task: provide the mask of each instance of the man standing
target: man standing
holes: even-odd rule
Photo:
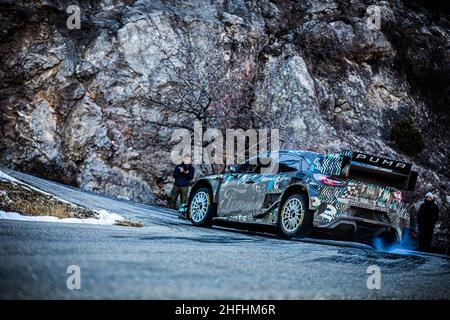
[[[433,236],[435,224],[439,218],[439,210],[438,206],[434,203],[434,197],[432,193],[428,192],[425,196],[425,200],[420,207],[417,218],[418,230],[419,250],[426,251],[431,249],[432,236]]]
[[[195,170],[190,161],[190,157],[184,157],[182,163],[177,165],[174,170],[173,175],[175,182],[173,188],[171,192],[170,207],[176,210],[176,205],[178,197],[180,196],[181,205],[187,203],[187,200],[189,185],[191,181],[194,177]]]

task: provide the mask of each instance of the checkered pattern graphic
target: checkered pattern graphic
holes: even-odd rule
[[[348,186],[345,190],[343,194],[342,195],[343,198],[356,198],[358,194],[358,190],[356,186]]]
[[[342,213],[340,214],[338,214],[338,216],[345,213],[349,210],[350,206],[347,204],[342,203],[338,202],[336,203],[336,207],[338,211],[338,213]]]

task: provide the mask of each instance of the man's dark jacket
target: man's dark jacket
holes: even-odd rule
[[[432,201],[425,201],[420,207],[417,218],[418,227],[419,231],[419,245],[427,247],[431,243],[434,230],[435,223],[439,220],[439,209],[437,205]]]
[[[190,181],[193,179],[195,171],[194,167],[190,164],[186,164],[182,163],[178,165],[177,165],[174,170],[173,175],[175,179],[175,185],[178,186],[183,187],[189,185]],[[189,171],[188,173],[180,171],[180,168],[184,168],[184,171]]]

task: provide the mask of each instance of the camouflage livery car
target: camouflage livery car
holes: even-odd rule
[[[335,154],[320,154],[308,151],[284,150],[276,152],[261,154],[240,165],[232,165],[228,167],[227,173],[203,177],[197,181],[191,190],[187,206],[184,207],[188,217],[194,225],[209,226],[215,221],[233,221],[277,226],[284,236],[303,236],[312,230],[320,230],[335,233],[354,233],[358,231],[372,239],[376,237],[392,243],[401,239],[403,229],[409,222],[409,214],[406,206],[402,201],[402,190],[414,190],[418,173],[411,171],[411,164],[348,150]]]

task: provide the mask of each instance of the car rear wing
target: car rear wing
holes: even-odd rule
[[[356,177],[362,178],[367,177],[383,184],[403,190],[414,191],[417,180],[418,174],[417,172],[412,170],[411,164],[393,159],[377,156],[375,156],[359,152],[353,152],[349,170],[349,178]]]
[[[414,191],[418,175],[418,173],[412,170],[411,164],[401,161],[396,160],[349,150],[344,150],[339,153],[322,155],[314,161],[314,166],[324,174],[343,177],[381,185],[394,187],[401,190]]]

